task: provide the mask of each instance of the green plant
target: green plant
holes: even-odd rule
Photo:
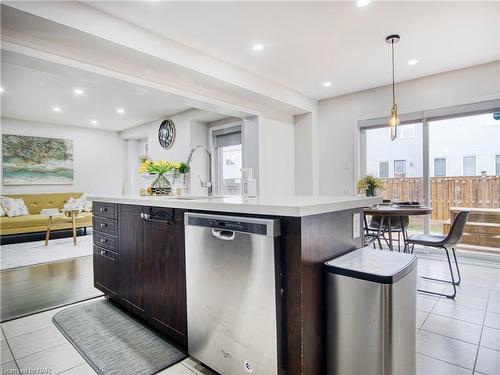
[[[181,162],[179,167],[177,168],[177,172],[181,174],[189,173],[190,169],[188,165],[185,163]]]
[[[366,175],[359,180],[357,184],[357,188],[359,193],[366,193],[367,196],[374,196],[375,194],[375,189],[384,187],[383,186],[382,181],[372,175]]]

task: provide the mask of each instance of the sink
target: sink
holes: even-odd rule
[[[178,196],[169,195],[165,196],[150,196],[150,198],[154,198],[160,200],[184,200],[188,201],[195,200],[206,200],[217,199],[221,199],[224,197],[218,196]]]

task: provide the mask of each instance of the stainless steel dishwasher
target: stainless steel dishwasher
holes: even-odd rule
[[[256,374],[269,375],[281,373],[282,362],[281,315],[281,278],[278,243],[280,229],[278,220],[190,213],[185,213],[186,237],[187,310],[188,328],[188,353],[222,375]]]

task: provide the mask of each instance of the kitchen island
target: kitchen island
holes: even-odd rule
[[[180,199],[169,197],[95,197],[90,198],[93,202],[94,244],[94,284],[109,298],[185,348],[188,344],[186,294],[186,269],[184,216],[186,212],[209,213],[223,215],[266,218],[278,220],[281,234],[278,241],[279,261],[280,307],[278,311],[281,331],[277,345],[280,353],[279,373],[316,375],[324,373],[324,329],[325,315],[323,298],[324,286],[321,270],[324,262],[334,257],[353,250],[362,246],[362,208],[380,202],[382,198],[310,196],[242,198],[196,197],[184,197]]]

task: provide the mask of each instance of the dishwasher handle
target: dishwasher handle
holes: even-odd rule
[[[233,231],[211,228],[212,236],[220,240],[229,241],[234,240],[235,238],[235,232]]]

